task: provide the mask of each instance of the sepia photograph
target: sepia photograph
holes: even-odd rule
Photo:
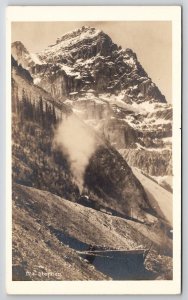
[[[19,282],[53,281],[96,281],[114,282],[125,281],[144,282],[174,282],[174,251],[180,255],[180,248],[174,249],[174,218],[175,210],[179,210],[181,200],[177,198],[179,207],[175,207],[174,192],[179,183],[174,181],[176,148],[182,145],[175,140],[177,115],[174,103],[173,86],[173,23],[171,19],[161,20],[85,20],[29,20],[11,20],[10,25],[11,38],[8,45],[11,49],[9,77],[11,76],[10,89],[11,175],[10,183],[11,197],[11,280],[15,284]],[[176,98],[176,106],[180,107],[181,99]]]

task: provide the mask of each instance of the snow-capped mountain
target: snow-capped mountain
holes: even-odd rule
[[[21,43],[17,42],[12,44],[12,54],[17,61],[29,70],[33,78],[34,83],[50,93],[57,103],[65,103],[71,107],[86,123],[94,128],[103,136],[110,141],[113,146],[117,149],[130,165],[138,168],[155,179],[162,181],[162,176],[169,182],[169,178],[172,174],[172,160],[171,147],[172,125],[172,106],[167,103],[165,97],[158,88],[152,81],[139,62],[135,53],[130,49],[122,49],[121,46],[114,44],[110,37],[102,31],[94,28],[83,26],[83,27],[70,32],[57,39],[55,43],[34,56],[29,53]]]
[[[29,69],[38,83],[47,90],[52,92],[53,96],[61,99],[68,96],[71,92],[78,92],[82,93],[90,89],[94,89],[98,93],[103,92],[118,93],[123,90],[124,92],[124,101],[128,103],[136,102],[139,103],[146,100],[150,100],[160,102],[166,102],[165,98],[161,93],[157,87],[148,76],[140,64],[135,53],[130,49],[123,49],[112,42],[111,38],[103,32],[94,28],[84,26],[81,28],[66,34],[59,38],[54,45],[50,45],[47,49],[37,54],[30,54],[20,42],[16,42],[12,44],[12,53],[14,58],[25,67]]]

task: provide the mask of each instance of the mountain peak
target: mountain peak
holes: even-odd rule
[[[131,103],[135,102],[139,103],[147,101],[161,102],[165,103],[166,99],[161,93],[157,86],[153,82],[137,59],[137,56],[131,48],[124,49],[113,42],[111,38],[103,31],[89,26],[82,26],[59,37],[53,45],[49,45],[46,49],[35,55],[29,53],[25,48],[21,42],[15,42],[12,46],[12,56],[25,68],[30,70],[34,78],[40,78],[40,85],[49,92],[54,91],[54,85],[58,84],[58,91],[52,95],[58,98],[67,97],[70,93],[75,92],[92,89],[99,93],[104,93],[117,94],[124,90],[125,97],[124,101]],[[64,83],[59,85],[58,80]]]
[[[82,28],[78,28],[74,30],[64,34],[64,35],[56,40],[56,44],[59,44],[61,42],[75,38],[79,36],[83,38],[91,38],[96,35],[98,35],[101,31],[94,28],[95,27],[85,26],[80,27]]]
[[[28,54],[29,54],[28,50],[25,48],[24,44],[20,41],[16,41],[12,43],[11,46],[12,51],[17,51],[17,55],[18,54],[22,55],[23,53]]]
[[[11,53],[13,57],[17,62],[18,64],[22,65],[22,67],[29,70],[29,69],[35,65],[40,65],[41,63],[37,55],[33,53],[30,53],[26,48],[21,41],[16,41],[11,44]]]
[[[114,45],[110,37],[102,31],[97,29],[93,27],[85,26],[80,27],[82,28],[78,28],[65,34],[56,40],[56,43],[49,46],[43,51],[38,54],[41,59],[47,63],[51,62],[62,63],[62,59],[68,59],[69,62],[73,62],[77,59],[84,58],[90,58],[97,55],[98,53],[101,55],[106,56],[110,55],[111,46]],[[114,47],[117,48],[117,46]]]

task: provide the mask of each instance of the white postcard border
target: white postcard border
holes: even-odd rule
[[[32,6],[18,7],[14,7],[8,7],[6,18],[7,23],[6,58],[6,278],[7,292],[10,294],[68,294],[72,295],[77,294],[147,294],[179,294],[181,290],[181,6],[94,6]],[[173,164],[174,176],[173,180],[174,184],[173,201],[173,222],[174,226],[173,233],[173,280],[145,281],[44,281],[26,281],[12,281],[12,224],[11,165],[11,91],[11,22],[22,21],[145,21],[172,21],[172,80],[173,128]]]

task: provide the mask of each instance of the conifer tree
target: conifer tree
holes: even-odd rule
[[[39,103],[39,121],[42,126],[43,128],[44,126],[44,118],[43,103],[42,96],[40,96]]]

